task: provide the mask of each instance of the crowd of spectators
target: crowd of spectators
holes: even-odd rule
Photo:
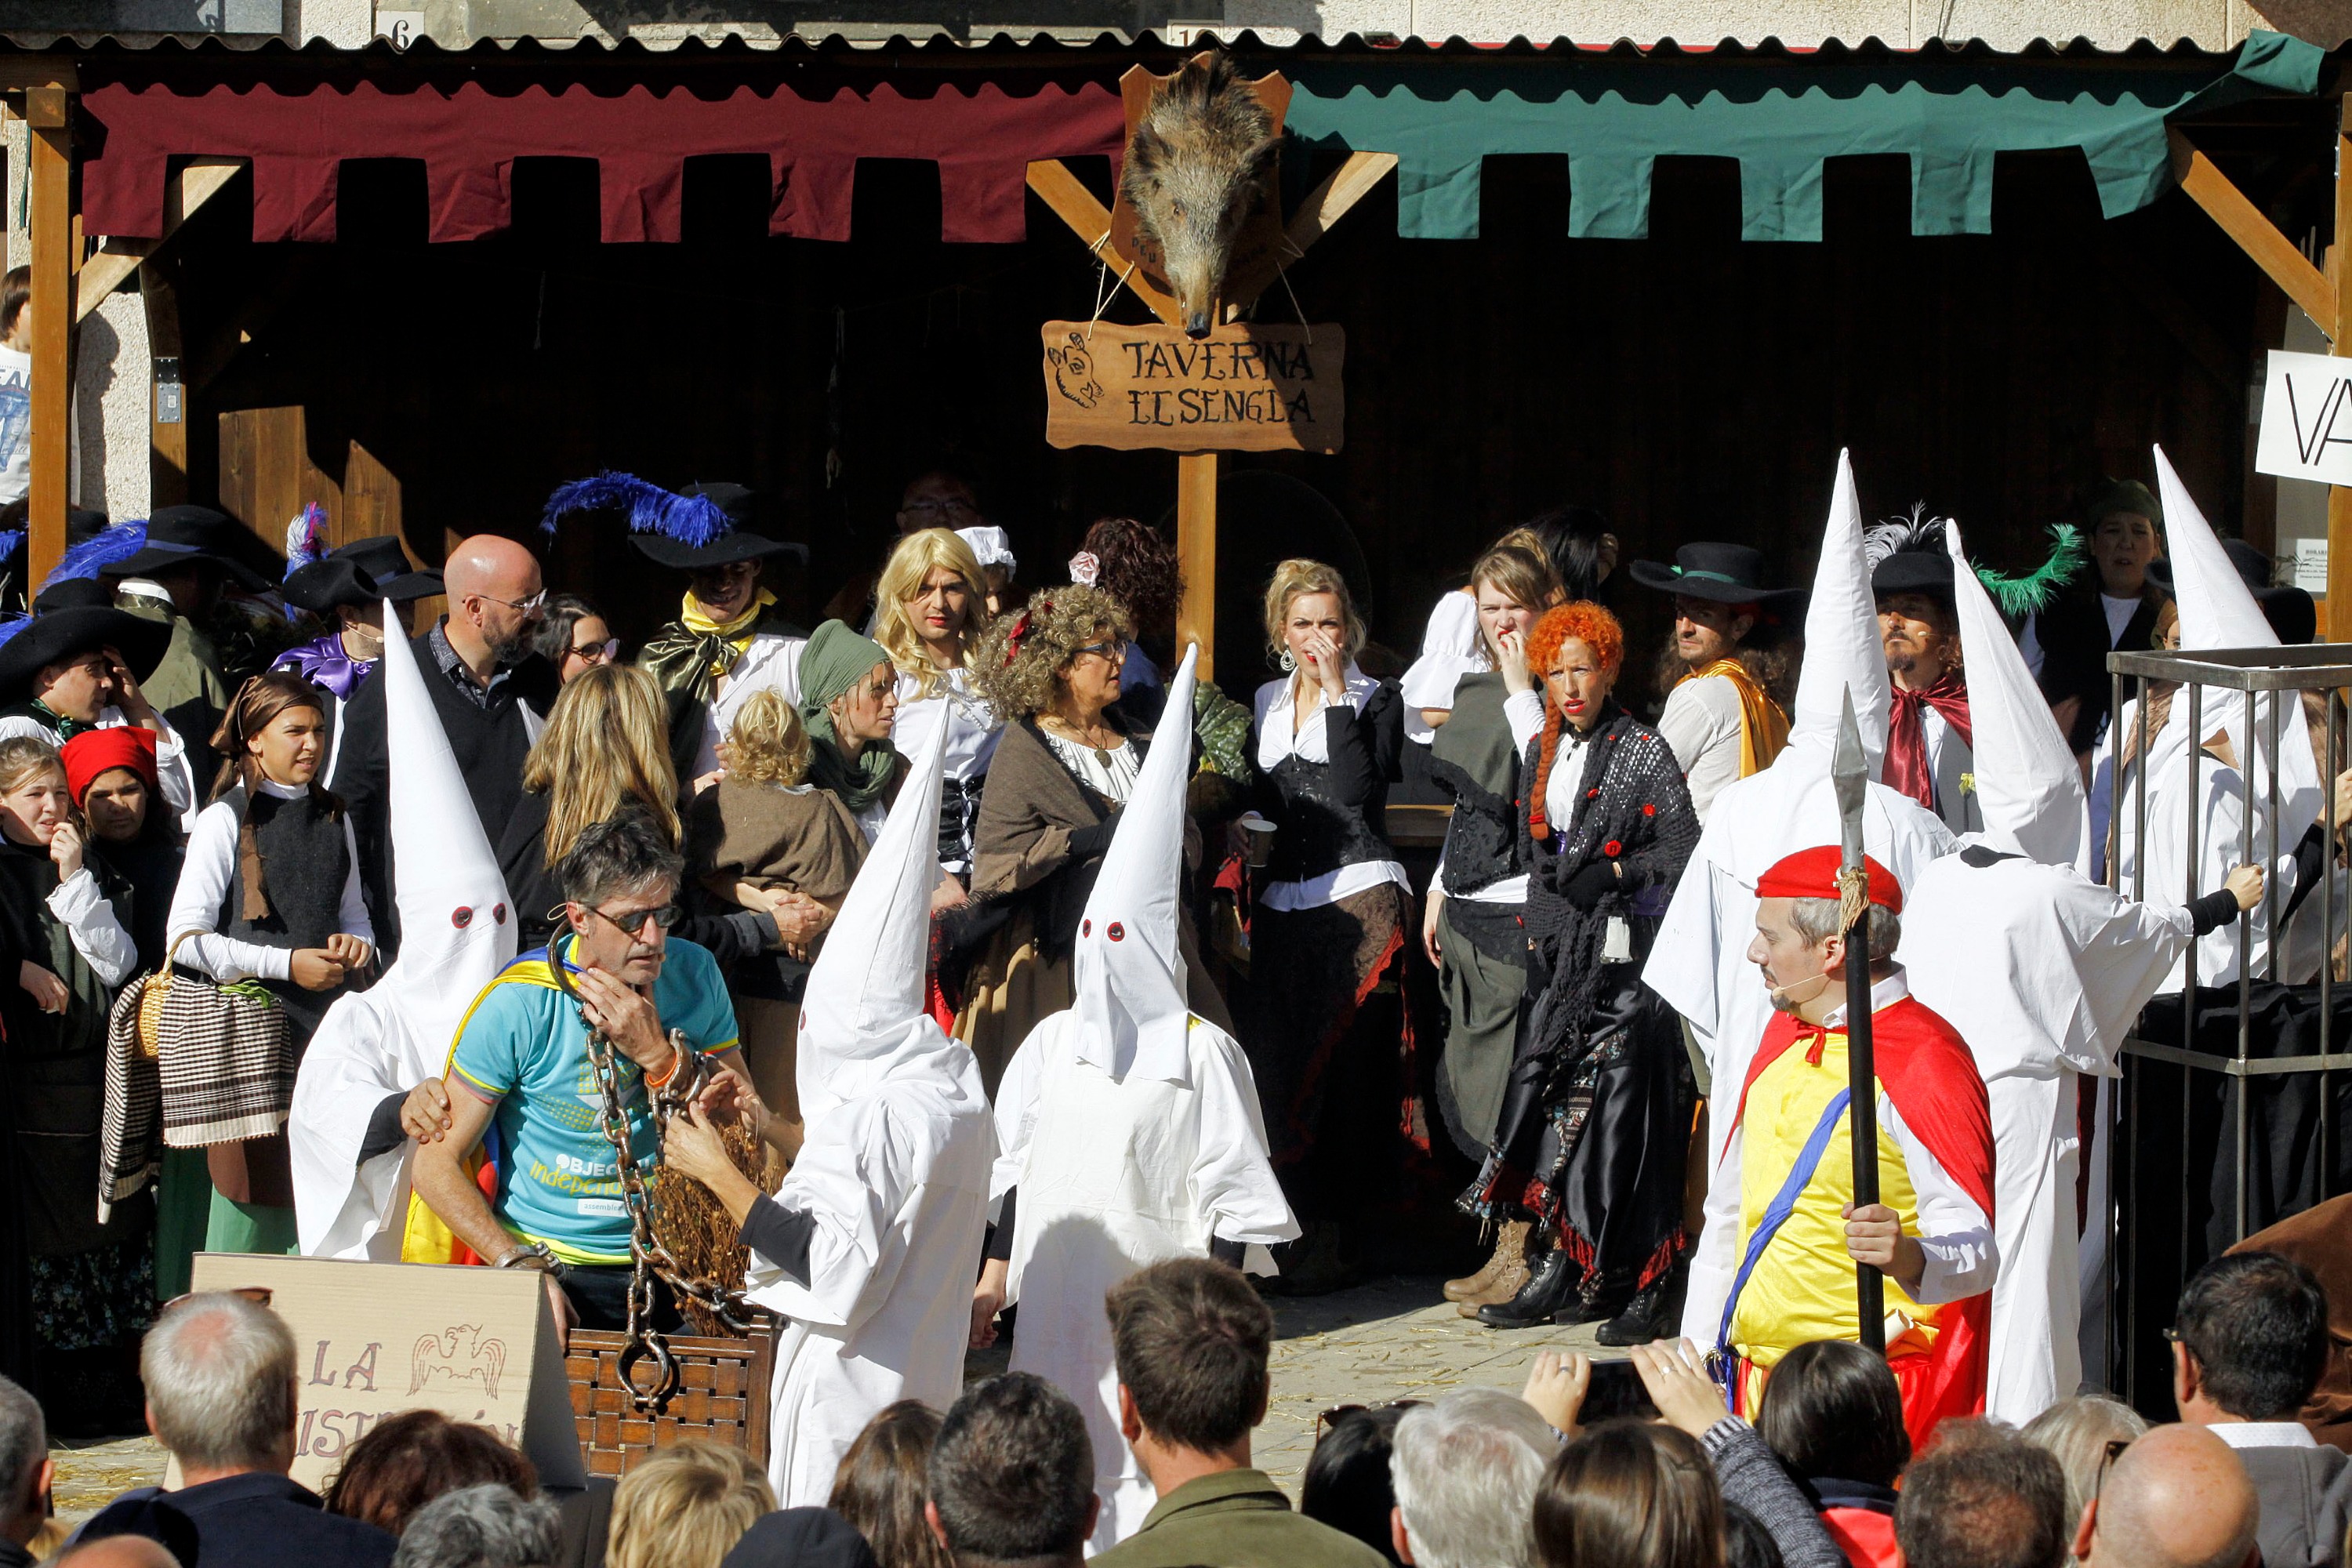
[[[2257,1251],[2220,1258],[2189,1281],[2170,1334],[2179,1422],[2151,1427],[2126,1405],[2091,1393],[2061,1403],[2021,1433],[1987,1421],[1948,1422],[1914,1456],[1886,1363],[1848,1342],[1814,1342],[1780,1364],[1753,1426],[1727,1413],[1702,1357],[1685,1341],[1634,1347],[1624,1363],[1539,1352],[1518,1396],[1482,1387],[1324,1413],[1297,1510],[1252,1456],[1268,1405],[1272,1312],[1239,1273],[1209,1258],[1166,1261],[1130,1277],[1106,1301],[1117,1361],[1122,1432],[1159,1494],[1141,1529],[1099,1559],[1108,1568],[2320,1568],[2346,1561],[2347,1461],[2298,1421],[2330,1354],[2325,1294],[2300,1264]],[[31,1564],[40,1545],[74,1568],[1076,1568],[1097,1516],[1097,1469],[1085,1415],[1047,1381],[1018,1372],[975,1381],[943,1415],[909,1401],[877,1415],[843,1463],[827,1508],[782,1509],[748,1454],[687,1441],[646,1457],[622,1479],[558,1495],[540,1486],[530,1461],[488,1429],[419,1409],[383,1420],[355,1444],[321,1497],[291,1481],[299,1374],[291,1336],[266,1305],[220,1293],[194,1297],[163,1314],[142,1348],[150,1424],[178,1466],[178,1487],[129,1491],[65,1537],[48,1518],[52,1467],[38,1405],[13,1384],[0,1383],[0,1568]]]

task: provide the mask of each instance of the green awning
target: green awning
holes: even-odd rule
[[[1286,124],[1307,142],[1332,150],[1388,152],[1399,156],[1399,232],[1409,238],[1476,237],[1482,158],[1496,154],[1563,153],[1570,161],[1570,237],[1640,239],[1647,234],[1652,169],[1660,155],[1730,156],[1740,161],[1744,239],[1820,240],[1823,159],[1863,154],[1907,154],[1913,166],[1912,233],[1923,236],[1990,232],[1995,157],[2004,152],[2081,148],[2109,217],[2145,207],[2172,185],[2165,123],[2175,113],[2263,93],[2315,92],[2325,52],[2278,33],[2254,32],[2228,66],[2198,72],[2151,62],[1883,55],[1867,60],[1637,56],[1622,50],[1563,61],[1550,56],[1464,64],[1286,62],[1296,89]]]

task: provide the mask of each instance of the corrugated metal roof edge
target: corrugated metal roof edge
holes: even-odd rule
[[[380,37],[355,50],[314,38],[297,47],[276,36],[0,33],[0,56],[49,55],[98,61],[126,56],[149,58],[174,51],[188,57],[231,55],[300,63],[374,62],[556,61],[585,54],[603,58],[753,58],[784,54],[873,61],[878,58],[958,59],[1006,55],[1045,55],[1069,64],[1097,57],[1188,53],[1199,44],[1179,45],[1149,31],[1129,41],[1108,30],[1077,43],[1042,30],[1025,37],[1004,31],[966,41],[942,32],[918,38],[897,33],[880,41],[854,41],[837,34],[814,41],[796,34],[761,40],[731,31],[716,42],[696,34],[676,38],[481,39],[462,48],[446,48],[428,38],[401,48]],[[1644,45],[1624,37],[1608,45],[1584,44],[1561,37],[1539,45],[1520,35],[1500,45],[1463,39],[1378,41],[1352,32],[1334,41],[1309,35],[1291,43],[1269,42],[1246,26],[1221,42],[1239,53],[1290,58],[1472,61],[1608,57],[1622,59],[1706,59],[1841,64],[1860,60],[1940,59],[1953,63],[2030,62],[2203,66],[2231,60],[2237,49],[2208,51],[2186,37],[2164,46],[2144,37],[2121,48],[2105,48],[2081,35],[2063,44],[2038,37],[2021,50],[2003,51],[1979,38],[1896,47],[1875,37],[1791,47],[1772,37],[1751,45],[1728,37],[1713,44],[1688,44],[1669,38]]]

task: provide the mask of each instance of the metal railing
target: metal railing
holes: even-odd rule
[[[2231,1236],[2241,1241],[2250,1231],[2250,1147],[2253,1133],[2252,1089],[2272,1075],[2317,1074],[2319,1111],[2315,1159],[2322,1199],[2329,1193],[2332,1074],[2352,1068],[2352,1052],[2333,1049],[2335,939],[2339,924],[2334,854],[2325,854],[2318,885],[2294,911],[2298,921],[2315,903],[2321,934],[2314,994],[2317,1003],[2318,1050],[2285,1058],[2255,1050],[2254,1020],[2256,912],[2263,933],[2263,982],[2278,985],[2291,932],[2280,928],[2294,892],[2275,873],[2296,845],[2280,843],[2280,767],[2283,711],[2306,723],[2305,693],[2324,706],[2324,745],[2315,749],[2325,846],[2339,842],[2333,778],[2344,757],[2347,688],[2352,688],[2352,643],[2224,650],[2113,652],[2108,657],[2113,699],[2110,724],[2116,752],[2108,793],[2107,885],[2135,899],[2188,902],[2216,889],[2200,885],[2199,833],[2207,809],[2204,769],[2228,766],[2205,753],[2209,690],[2239,695],[2221,699],[2226,723],[2242,709],[2238,742],[2255,754],[2236,759],[2241,791],[2260,792],[2264,810],[2241,798],[2238,864],[2260,864],[2267,873],[2261,905],[2236,919],[2236,1028],[2233,1053],[2199,1047],[2199,1020],[2229,989],[2206,984],[2200,1007],[2198,939],[2183,953],[2178,1045],[2152,1037],[2145,1014],[2124,1042],[2120,1104],[2109,1121],[2105,1203],[2107,1367],[2085,1372],[2139,1403],[2142,1353],[2151,1334],[2170,1323],[2169,1301],[2203,1260],[2207,1241],[2196,1233],[2193,1181],[2202,1175],[2210,1199],[2213,1163],[2199,1158],[2200,1074],[2219,1094],[2226,1133],[2213,1126],[2215,1160],[2224,1135],[2231,1144]],[[2173,687],[2167,726],[2185,721],[2184,886],[2157,888],[2148,883],[2147,725],[2138,721],[2124,734],[2127,687],[2141,716],[2164,682]],[[2168,1130],[2149,1127],[2144,1099],[2178,1084],[2180,1122],[2169,1162],[2177,1166],[2175,1265],[2150,1277],[2149,1192],[2142,1178],[2160,1173]],[[2163,1287],[2164,1316],[2143,1332],[2149,1287]],[[2133,885],[2123,887],[2124,837],[2128,816]],[[2168,1357],[2158,1375],[2169,1412]]]

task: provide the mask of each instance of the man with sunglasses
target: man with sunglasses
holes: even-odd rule
[[[532,649],[531,640],[545,603],[539,562],[524,545],[499,535],[477,535],[453,548],[443,570],[448,611],[412,644],[435,708],[487,835],[495,845],[520,801],[523,761],[561,685],[552,667]],[[387,817],[389,763],[383,679],[380,668],[361,683],[345,706],[330,787],[350,812],[372,919],[388,950],[396,950],[398,925]]]
[[[707,949],[671,935],[683,863],[657,827],[635,812],[591,826],[559,868],[567,929],[546,948],[518,956],[478,998],[459,1026],[447,1076],[447,1131],[418,1146],[412,1181],[425,1215],[411,1214],[405,1260],[448,1261],[457,1242],[495,1266],[542,1270],[561,1322],[599,1329],[625,1326],[631,1226],[615,1150],[602,1127],[600,1091],[588,1053],[588,1028],[599,1027],[608,1041],[635,1165],[649,1183],[661,1154],[650,1092],[695,1080],[698,1054],[717,1065],[698,1098],[703,1110],[731,1120],[740,1085],[736,1023],[721,972]],[[494,1121],[499,1134],[495,1187],[486,1198],[470,1157]],[[677,1310],[657,1282],[657,1326],[675,1327]]]

